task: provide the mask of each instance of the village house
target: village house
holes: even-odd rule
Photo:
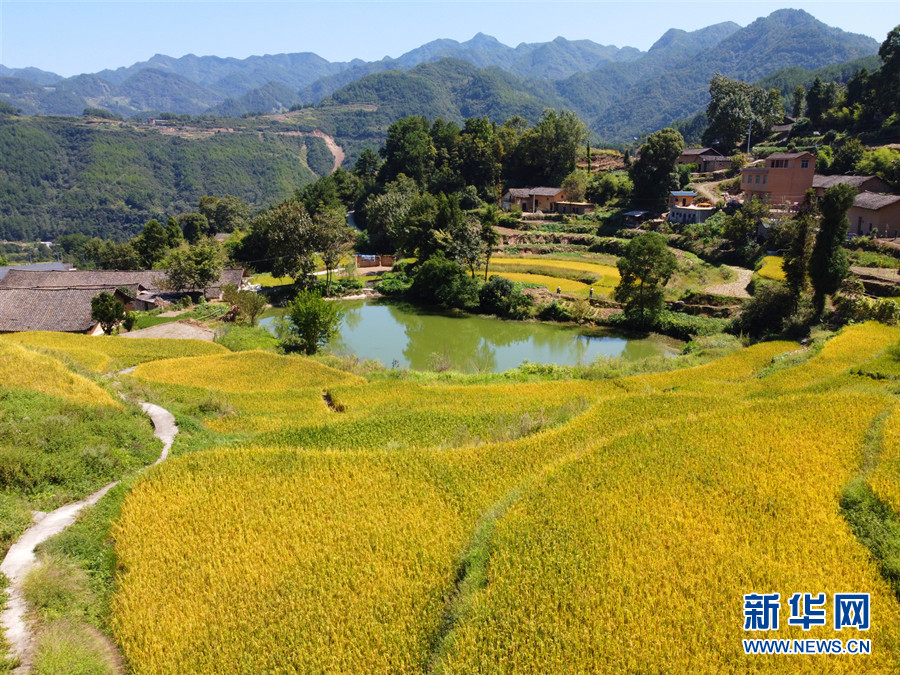
[[[511,188],[502,197],[502,208],[507,211],[514,207],[519,207],[525,212],[535,213],[540,211],[546,213],[555,212],[557,203],[565,200],[565,192],[562,188],[544,187],[535,187],[533,188]]]
[[[0,332],[43,330],[68,332],[95,333],[98,325],[91,318],[91,299],[103,292],[112,293],[129,310],[143,311],[166,305],[189,291],[173,292],[161,288],[166,272],[157,270],[119,271],[85,271],[27,270],[12,268],[0,280]],[[207,299],[221,299],[223,285],[232,284],[241,289],[246,272],[240,268],[222,270],[219,280],[202,292]]]
[[[561,214],[578,215],[584,215],[589,213],[593,213],[595,209],[595,205],[589,202],[560,201],[556,203],[556,212]]]
[[[685,149],[676,161],[676,165],[695,165],[699,168],[696,171],[705,173],[728,169],[732,165],[729,159],[713,148],[707,147],[705,148],[689,148]]]
[[[812,187],[816,160],[815,156],[808,152],[798,152],[794,153],[776,153],[765,159],[764,167],[753,166],[744,168],[741,177],[741,187],[745,197],[754,197],[767,200],[774,205],[793,205],[801,203],[804,199],[807,191]]]
[[[133,294],[138,291],[135,286],[127,288],[108,287],[68,288],[0,288],[0,333],[31,331],[49,331],[83,333],[95,335],[103,332],[98,323],[91,318],[91,299],[102,292],[112,293],[128,310],[133,309]]]
[[[703,222],[711,216],[716,210],[714,206],[706,203],[693,203],[696,197],[696,193],[692,191],[671,191],[669,197],[669,213],[667,219],[670,222],[687,223],[698,223]]]
[[[858,235],[887,237],[896,238],[900,235],[900,196],[863,191],[859,193],[847,214],[850,225],[850,233]]]
[[[813,180],[812,188],[814,189],[816,198],[821,198],[827,189],[838,184],[847,184],[853,186],[859,192],[887,193],[891,191],[891,187],[883,180],[875,176],[824,175],[819,174],[815,174]]]

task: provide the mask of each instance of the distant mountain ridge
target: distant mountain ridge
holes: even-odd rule
[[[29,114],[79,115],[85,107],[105,108],[124,117],[156,115],[161,112],[233,116],[284,111],[300,104],[329,111],[335,104],[376,106],[380,125],[388,113],[459,116],[468,111],[519,111],[530,120],[545,107],[566,107],[576,112],[602,140],[622,141],[697,113],[706,103],[709,78],[716,72],[752,82],[783,68],[798,67],[809,70],[851,61],[878,53],[878,41],[830,27],[801,10],[779,10],[744,27],[730,21],[691,31],[670,28],[646,53],[631,47],[604,46],[589,40],[571,41],[561,37],[549,42],[508,46],[481,32],[466,42],[445,39],[432,41],[393,59],[333,63],[311,53],[254,56],[244,59],[189,55],[179,58],[158,55],[132,66],[66,78],[35,69],[11,69],[0,66],[0,99]],[[434,69],[422,67],[447,61],[450,65]],[[365,134],[376,133],[366,124]]]

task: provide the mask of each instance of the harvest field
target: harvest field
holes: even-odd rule
[[[861,482],[893,509],[900,507],[899,329],[865,323],[846,328],[817,351],[788,342],[764,342],[694,368],[600,380],[416,379],[354,375],[307,358],[252,351],[234,353],[206,343],[31,334],[0,338],[4,381],[44,396],[68,396],[71,405],[123,408],[99,382],[118,382],[173,411],[193,441],[175,446],[170,460],[146,471],[127,495],[110,534],[117,560],[117,584],[108,625],[134,673],[364,672],[368,673],[581,672],[820,673],[896,672],[900,659],[900,601],[875,558],[841,512],[847,487]],[[871,630],[788,626],[788,598],[795,593],[870,593]],[[748,638],[872,640],[869,656],[748,656],[741,641]],[[765,634],[744,632],[744,594],[781,593],[781,628]],[[63,364],[98,374],[136,364],[134,372],[94,383]]]
[[[759,276],[778,281],[785,281],[785,275],[783,267],[783,258],[780,256],[764,256],[763,263],[758,272]]]

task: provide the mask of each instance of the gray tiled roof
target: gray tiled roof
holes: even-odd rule
[[[116,270],[36,271],[20,270],[13,268],[0,281],[0,288],[69,288],[112,287],[137,285],[148,291],[155,292],[163,290],[160,285],[166,274],[166,270],[150,270],[120,271]],[[224,269],[219,280],[209,287],[218,291],[222,286],[230,283],[240,287],[243,273],[241,268]]]
[[[878,210],[887,206],[900,202],[900,196],[894,195],[882,194],[870,192],[862,192],[855,197],[854,206],[857,207],[872,210]]]
[[[85,332],[96,324],[91,318],[91,298],[104,291],[113,293],[115,288],[95,288],[51,289],[0,288],[0,332],[37,331]]]
[[[872,180],[872,176],[831,175],[830,175],[815,174],[813,180],[813,188],[828,188],[838,184],[848,184],[858,188],[865,183]]]

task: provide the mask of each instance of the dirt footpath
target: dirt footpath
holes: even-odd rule
[[[745,298],[751,297],[747,289],[747,287],[752,279],[752,271],[744,268],[733,266],[727,266],[738,276],[735,281],[723,284],[712,285],[703,289],[705,293],[734,297]]]

